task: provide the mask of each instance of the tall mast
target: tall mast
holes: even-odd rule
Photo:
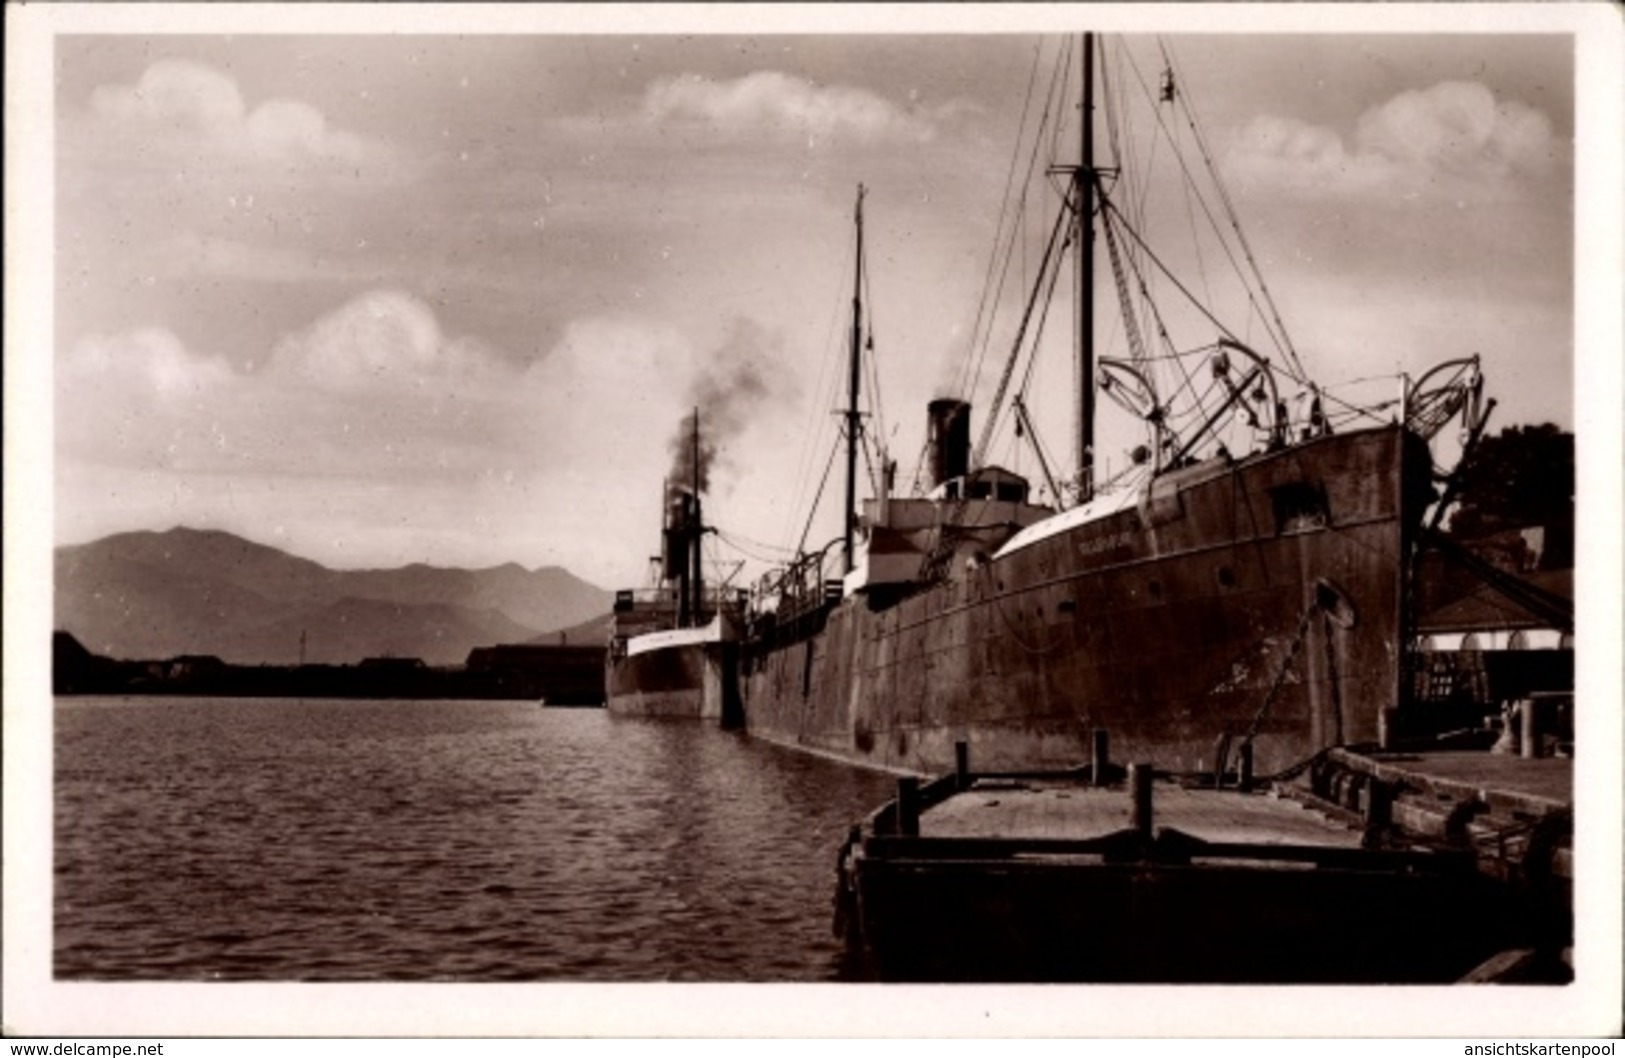
[[[849,362],[849,398],[846,413],[846,486],[843,541],[843,573],[850,573],[854,567],[854,527],[856,519],[856,471],[858,439],[861,423],[858,405],[859,398],[862,314],[861,296],[863,272],[863,222],[862,207],[865,190],[861,183],[858,187],[855,215],[856,241],[851,342]]]
[[[702,545],[703,529],[700,495],[700,459],[699,410],[697,405],[694,410],[692,436],[692,470],[691,521],[689,527],[689,545],[691,549],[692,575],[691,580],[692,594],[691,621],[696,626],[701,625],[704,595]]]
[[[1093,281],[1093,216],[1095,211],[1097,182],[1094,159],[1093,109],[1094,105],[1094,34],[1085,32],[1082,43],[1082,88],[1080,162],[1075,174],[1077,205],[1074,234],[1075,256],[1075,337],[1079,370],[1078,474],[1079,502],[1087,502],[1094,494],[1095,371]]]

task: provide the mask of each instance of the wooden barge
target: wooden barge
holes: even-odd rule
[[[1569,894],[1570,760],[1527,760],[1483,754],[1404,754],[1334,750],[1318,756],[1298,775],[1254,782],[1246,759],[1225,779],[1155,772],[1147,765],[1113,767],[1099,750],[1090,765],[1068,772],[974,774],[962,743],[956,771],[933,781],[900,778],[898,796],[854,829],[840,856],[836,924],[856,965],[878,980],[955,982],[1268,983],[1443,983],[1467,980],[1564,982],[1573,930]]]

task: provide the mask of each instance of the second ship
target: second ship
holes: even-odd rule
[[[1379,407],[1339,401],[1306,374],[1222,195],[1204,190],[1246,288],[1237,320],[1197,301],[1143,235],[1127,157],[1096,163],[1096,42],[1088,38],[1061,58],[1083,88],[1075,159],[1049,167],[1061,200],[979,441],[972,442],[971,405],[960,399],[933,400],[928,411],[928,480],[918,494],[894,495],[887,473],[859,511],[856,495],[863,341],[863,191],[859,188],[848,411],[844,414],[847,476],[844,534],[827,548],[802,555],[743,594],[704,587],[699,555],[705,533],[698,489],[670,485],[659,588],[619,594],[606,680],[611,711],[709,717],[775,742],[897,772],[951,770],[959,741],[987,769],[1056,768],[1088,760],[1093,730],[1109,730],[1114,751],[1170,769],[1219,771],[1246,746],[1261,773],[1289,769],[1329,746],[1376,740],[1383,712],[1399,702],[1408,642],[1412,560],[1439,514],[1430,439],[1458,415],[1468,438],[1480,434],[1486,417],[1476,359],[1450,360]],[[1077,254],[1072,278],[1078,465],[1062,480],[1051,471],[1024,398],[1050,295],[1061,288],[1065,250]],[[1096,466],[1096,401],[1104,393],[1145,431],[1126,471],[1107,481]],[[1035,448],[1048,502],[1036,502],[1032,481],[984,459],[995,419],[1005,408]],[[1104,357],[1095,348],[1094,259],[1106,251],[1128,356]],[[1169,69],[1156,96],[1163,130],[1194,125]],[[1182,166],[1183,174],[1217,177],[1211,163]],[[1153,287],[1183,307],[1158,305]]]

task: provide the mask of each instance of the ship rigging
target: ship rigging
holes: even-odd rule
[[[1405,573],[1436,495],[1428,439],[1459,415],[1470,436],[1483,428],[1476,361],[1464,358],[1379,402],[1359,401],[1309,379],[1190,104],[1189,81],[1160,41],[1161,76],[1145,76],[1131,51],[1086,37],[1038,52],[1056,60],[1044,91],[1030,90],[994,248],[956,390],[929,403],[926,444],[913,490],[897,495],[877,398],[873,327],[864,253],[866,189],[858,188],[839,444],[830,452],[812,511],[844,446],[846,476],[838,536],[810,544],[811,513],[791,560],[756,583],[737,618],[705,636],[629,637],[618,679],[632,708],[650,708],[646,680],[685,681],[684,707],[729,716],[763,737],[884,767],[926,770],[947,767],[960,740],[1003,767],[1067,764],[1087,756],[1089,732],[1100,728],[1167,767],[1211,765],[1214,744],[1255,754],[1260,768],[1289,768],[1327,746],[1374,736],[1378,715],[1399,700],[1406,636]],[[1049,321],[1071,294],[1070,385],[1056,384]],[[1058,470],[1043,426],[1071,403],[1073,466]],[[1059,203],[1042,228],[1026,189],[1048,186]],[[969,396],[992,383],[974,445]],[[857,504],[858,453],[867,455],[872,498]],[[1097,390],[1127,414],[1121,424],[1096,415]],[[1042,495],[1018,472],[1023,451],[1036,459]],[[1116,322],[1095,321],[1094,301],[1115,300]],[[1027,246],[1042,247],[1032,275],[1021,264]],[[1152,114],[1150,123],[1130,123],[1131,101]],[[688,651],[680,673],[658,667]],[[1025,295],[1005,294],[1020,273]]]

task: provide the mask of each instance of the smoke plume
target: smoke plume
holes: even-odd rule
[[[669,493],[696,490],[703,494],[710,490],[713,471],[731,442],[738,438],[757,412],[772,399],[787,393],[790,383],[786,368],[777,363],[783,350],[783,340],[754,322],[742,318],[736,320],[726,340],[709,356],[707,364],[689,386],[687,403],[694,409],[684,416],[670,444],[672,462],[668,477]]]

